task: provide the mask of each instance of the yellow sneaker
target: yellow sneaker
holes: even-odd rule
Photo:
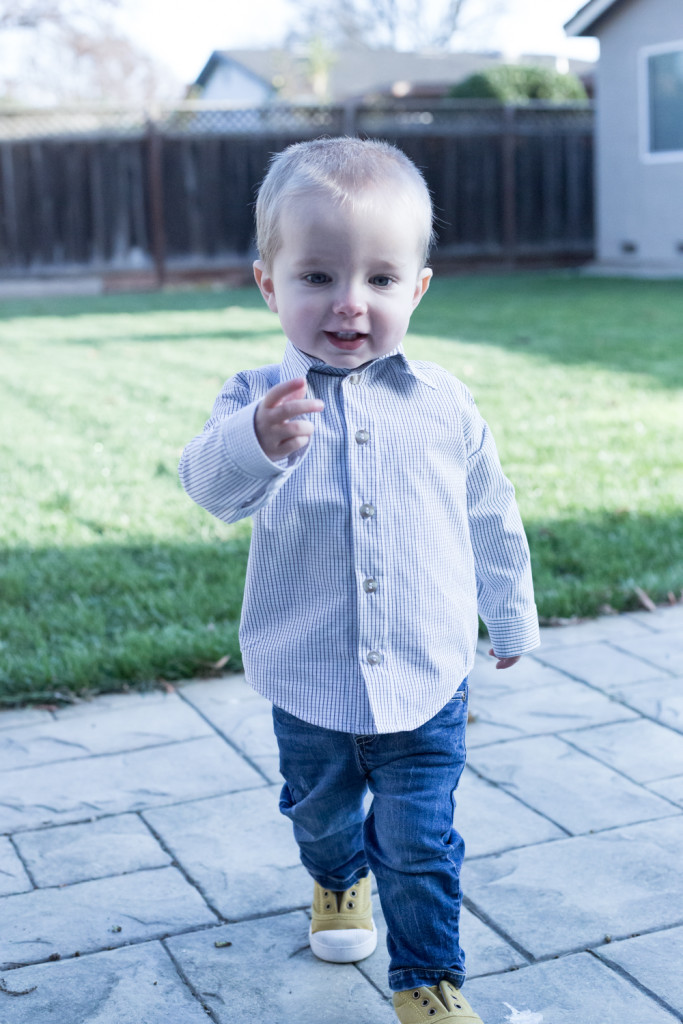
[[[309,943],[314,954],[322,960],[339,963],[355,962],[370,956],[377,946],[377,930],[372,918],[370,876],[360,880],[342,893],[324,889],[315,881],[311,924],[309,932]]]
[[[438,985],[397,992],[393,996],[393,1005],[401,1024],[422,1024],[444,1022],[453,1022],[459,1024],[483,1024],[482,1020],[471,1007],[458,988],[446,980],[442,980]]]

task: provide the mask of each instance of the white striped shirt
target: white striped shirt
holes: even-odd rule
[[[406,359],[402,347],[356,370],[337,369],[304,354],[288,342],[282,363],[239,373],[224,385],[205,428],[183,451],[179,472],[188,495],[214,515],[230,523],[253,515],[253,531],[239,635],[246,676],[256,690],[289,713],[321,727],[362,734],[412,730],[434,716],[450,699],[474,663],[479,610],[499,657],[522,655],[539,645],[528,547],[510,483],[503,475],[491,434],[466,387],[437,364]],[[254,410],[272,385],[301,376],[307,379],[309,396],[323,400],[324,411],[314,415],[315,431],[307,446],[276,464],[261,449],[254,430]]]

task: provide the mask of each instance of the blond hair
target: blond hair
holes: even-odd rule
[[[422,265],[426,264],[434,239],[432,202],[425,180],[416,166],[402,151],[386,142],[346,137],[320,139],[293,144],[272,157],[268,170],[259,190],[256,205],[256,240],[260,257],[269,269],[280,246],[279,217],[285,203],[295,197],[310,196],[312,192],[322,193],[336,203],[343,204],[360,202],[369,191],[394,184],[392,195],[398,203],[408,203],[417,211],[420,222],[419,247]]]

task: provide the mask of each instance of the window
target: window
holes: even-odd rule
[[[650,133],[650,152],[659,152],[675,150],[683,150],[683,50],[649,56],[648,62],[649,105]]]
[[[643,60],[641,81],[643,86],[642,108],[643,114],[642,148],[643,157],[649,162],[683,159],[683,42],[647,48],[641,52]]]

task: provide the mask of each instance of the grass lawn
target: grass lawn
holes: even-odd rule
[[[45,700],[212,671],[216,663],[240,668],[237,629],[250,523],[226,526],[192,504],[178,484],[176,469],[182,446],[201,428],[224,379],[239,369],[279,360],[283,344],[278,324],[253,288],[233,291],[11,301],[0,306],[0,704]],[[635,607],[637,586],[659,602],[683,588],[682,352],[683,288],[677,282],[583,279],[569,273],[437,279],[415,317],[406,347],[410,355],[439,361],[467,383],[493,429],[507,473],[515,483],[532,550],[539,611],[543,618],[595,615],[605,605],[620,610]]]

